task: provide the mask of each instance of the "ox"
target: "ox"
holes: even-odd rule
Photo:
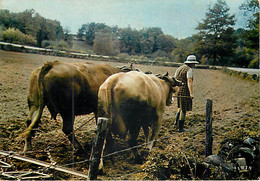
[[[128,143],[131,148],[137,145],[137,139],[141,126],[144,132],[147,148],[151,151],[154,142],[158,135],[161,124],[162,117],[166,107],[171,103],[173,93],[175,92],[175,86],[180,86],[182,83],[176,80],[175,78],[168,76],[168,73],[162,76],[156,76],[152,74],[148,75],[140,72],[132,71],[133,72],[115,74],[111,76],[100,86],[98,96],[98,117],[105,117],[109,118],[109,128],[106,139],[107,145],[112,143],[112,134],[124,139],[129,131],[129,138]],[[136,147],[133,150],[136,163],[142,163],[142,159]],[[152,133],[151,138],[149,132],[149,127],[152,127]],[[100,168],[103,164],[101,159],[101,161]]]
[[[97,116],[98,90],[101,84],[112,74],[120,72],[121,70],[108,64],[76,63],[70,64],[57,61],[52,62],[47,62],[41,67],[32,72],[30,80],[28,95],[29,115],[28,113],[27,124],[28,127],[24,134],[25,138],[25,142],[24,151],[31,150],[31,145],[32,129],[38,127],[39,122],[44,108],[46,105],[51,114],[52,118],[56,119],[57,114],[60,113],[63,120],[63,131],[68,137],[70,141],[79,152],[83,152],[83,149],[73,134],[73,122],[76,115],[88,114],[92,112]]]

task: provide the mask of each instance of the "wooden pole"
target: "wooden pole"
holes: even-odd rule
[[[96,180],[97,178],[99,163],[100,165],[101,154],[103,150],[104,143],[107,132],[108,122],[109,121],[107,118],[101,117],[99,119],[98,117],[97,130],[96,135],[92,148],[90,160],[93,160],[90,162],[89,179],[92,180]]]
[[[212,100],[208,99],[207,98],[206,107],[206,157],[210,155],[212,155],[212,145],[213,141],[212,130]],[[209,168],[207,168],[206,175],[207,178],[209,178],[211,174],[211,172]]]
[[[212,100],[208,99],[207,98],[206,109],[206,157],[210,155],[212,155],[212,145],[213,141],[212,130]]]
[[[56,165],[55,165],[42,161],[27,157],[19,155],[13,152],[9,152],[3,151],[0,150],[0,155],[8,156],[8,157],[16,159],[27,162],[31,163],[45,167],[59,171],[82,177],[86,179],[88,179],[88,175],[86,175],[80,172],[71,170],[71,169]]]

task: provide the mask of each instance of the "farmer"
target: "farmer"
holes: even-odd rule
[[[183,132],[184,131],[183,126],[184,128],[184,124],[186,113],[186,111],[192,111],[193,88],[193,67],[195,67],[195,64],[199,64],[198,63],[196,60],[196,56],[194,55],[189,55],[184,63],[186,64],[184,65],[183,65],[176,70],[175,74],[175,78],[181,81],[184,85],[180,87],[179,91],[177,94],[177,99],[178,111],[176,115],[176,120],[174,124],[178,126],[179,130],[179,132]]]

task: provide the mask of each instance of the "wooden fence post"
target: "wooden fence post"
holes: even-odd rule
[[[108,121],[109,121],[107,118],[101,117],[99,118],[98,119],[97,126],[97,130],[96,134],[92,148],[90,159],[91,160],[89,170],[89,179],[91,180],[95,180],[97,179],[98,169],[100,162],[101,155],[104,144],[105,138],[107,133]]]
[[[208,99],[207,98],[206,107],[206,157],[210,155],[212,155],[212,145],[213,141],[212,130],[212,100]],[[206,177],[209,178],[211,174],[211,172],[209,168],[207,168],[206,173]]]
[[[212,100],[208,99],[207,98],[206,109],[206,157],[210,155],[212,155],[212,145],[213,141],[212,130]]]

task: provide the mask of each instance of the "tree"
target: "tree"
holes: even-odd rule
[[[88,24],[83,24],[79,30],[78,28],[77,38],[81,40],[83,40],[83,38],[85,34],[87,27],[86,29],[87,25]]]
[[[259,4],[258,0],[246,0],[240,7],[240,11],[241,9],[244,13],[245,14],[243,15],[248,17],[248,23],[246,26],[246,31],[245,36],[246,42],[245,42],[248,47],[256,50],[259,49]]]
[[[160,34],[157,38],[156,42],[156,46],[158,50],[165,51],[167,53],[171,53],[176,47],[176,41],[172,36],[168,35]]]
[[[196,41],[195,46],[195,52],[201,57],[207,55],[208,59],[212,60],[212,64],[228,65],[232,56],[233,56],[236,45],[236,39],[233,35],[234,31],[233,27],[235,23],[234,16],[229,14],[229,8],[225,1],[221,0],[217,0],[216,4],[211,8],[210,6],[206,14],[206,18],[195,28],[200,31],[194,36]]]
[[[157,39],[160,34],[164,34],[163,33],[161,29],[162,28],[155,27],[151,27],[153,28],[148,28],[141,30],[140,31],[141,38],[140,39],[140,43],[141,53],[143,54],[150,55],[158,50],[157,43]]]
[[[137,30],[133,30],[129,27],[127,28],[123,28],[119,30],[118,35],[120,42],[120,49],[122,53],[129,53],[127,54],[132,55],[139,54],[141,52],[140,45],[140,34]]]
[[[234,64],[239,66],[241,67],[258,68],[259,66],[259,5],[257,0],[245,0],[245,2],[238,8],[243,11],[243,14],[245,18],[246,23],[244,28],[239,28],[241,29],[236,30],[235,35],[237,36],[238,40],[237,42],[238,46],[236,50],[236,54]]]
[[[174,57],[174,61],[177,62],[183,63],[186,59],[189,54],[193,54],[193,45],[194,39],[190,37],[189,38],[178,40],[176,40],[176,48],[172,51],[171,55]]]
[[[37,41],[36,45],[40,47],[42,46],[42,41],[46,40],[55,41],[63,40],[64,38],[64,34],[63,29],[59,22],[55,20],[55,21],[48,19],[46,19],[37,13],[36,14],[34,9],[30,9],[19,13],[11,13],[7,10],[0,10],[0,26],[4,29],[9,29],[9,28],[18,30],[26,36],[24,36],[26,44],[34,44],[35,38]],[[18,34],[17,31],[16,34]],[[21,40],[20,43],[22,43]],[[12,32],[14,31],[9,31]]]
[[[93,23],[89,23],[85,25],[86,30],[85,37],[86,35],[86,40],[87,44],[88,44],[92,46],[93,46],[94,42],[95,36],[99,31],[103,29],[107,29],[109,31],[108,28],[109,30],[109,27],[103,23],[97,23],[91,22]]]
[[[113,34],[111,33],[106,32],[104,33],[100,32],[96,34],[94,41],[93,49],[96,54],[105,55],[111,56],[112,55],[116,55],[114,54],[119,53],[119,49],[118,45],[117,40],[116,38],[113,38]]]

